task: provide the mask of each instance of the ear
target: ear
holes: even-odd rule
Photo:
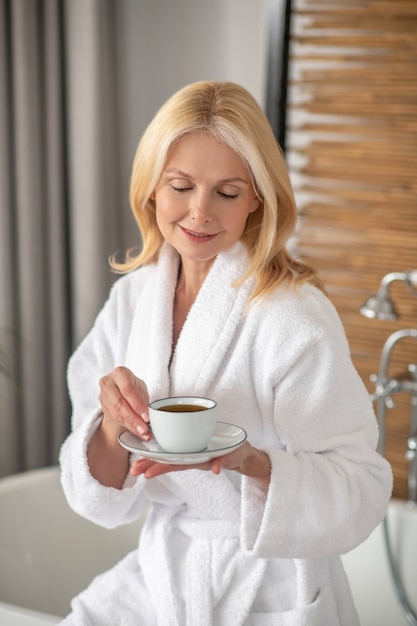
[[[261,200],[255,195],[251,204],[251,206],[249,210],[249,213],[253,213],[258,209],[261,204]]]
[[[154,201],[155,199],[155,190],[150,194],[149,199],[150,199]]]

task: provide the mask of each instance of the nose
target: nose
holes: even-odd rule
[[[209,197],[205,193],[201,192],[194,197],[192,205],[190,209],[190,216],[193,221],[198,224],[202,224],[211,222],[212,218],[211,216],[210,201]]]

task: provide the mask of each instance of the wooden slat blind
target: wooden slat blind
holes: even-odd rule
[[[292,7],[290,45],[287,126],[287,159],[300,211],[299,227],[293,244],[297,254],[319,269],[330,296],[341,316],[351,346],[353,359],[370,392],[375,390],[368,377],[378,371],[381,350],[386,339],[396,329],[417,327],[417,299],[412,296],[404,283],[394,283],[389,290],[401,317],[395,323],[362,318],[358,309],[369,296],[377,291],[382,277],[389,272],[403,272],[417,267],[417,0],[294,0]],[[410,399],[406,393],[396,394],[397,407],[387,411],[387,455],[393,466],[395,478],[394,496],[407,498],[407,462],[404,456],[409,429]],[[393,353],[389,374],[393,376],[406,375],[408,363],[417,363],[417,341],[410,339],[399,344]]]

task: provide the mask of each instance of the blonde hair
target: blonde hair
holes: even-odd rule
[[[247,169],[255,191],[260,201],[258,209],[249,215],[241,240],[248,249],[250,262],[246,273],[238,281],[238,285],[251,275],[255,275],[257,280],[251,298],[265,295],[281,284],[298,285],[308,281],[323,290],[323,285],[312,268],[295,259],[286,249],[287,241],[294,231],[297,219],[297,211],[292,187],[284,158],[267,118],[254,98],[241,86],[228,82],[197,82],[185,87],[172,96],[160,109],[146,130],[139,144],[133,163],[130,190],[131,206],[142,236],[143,248],[137,255],[128,250],[124,263],[119,263],[112,259],[110,264],[114,270],[121,273],[128,272],[142,265],[156,261],[164,240],[157,225],[153,192],[162,173],[170,147],[185,134],[196,132],[204,132],[227,144],[238,154]]]

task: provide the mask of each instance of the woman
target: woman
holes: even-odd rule
[[[342,325],[313,270],[293,258],[284,246],[295,228],[297,212],[284,160],[263,112],[247,91],[235,84],[202,82],[183,88],[162,107],[141,139],[133,166],[130,201],[143,238],[143,251],[112,267],[128,274],[117,281],[91,332],[73,355],[69,365],[69,386],[73,404],[73,430],[61,450],[62,481],[69,504],[81,515],[109,529],[134,520],[150,505],[138,547],[112,570],[99,577],[73,601],[73,612],[62,623],[81,625],[212,626],[265,625],[352,626],[359,623],[339,556],[362,542],[383,518],[391,492],[392,478],[389,464],[376,452],[377,426],[368,394],[352,364]],[[148,401],[170,395],[205,395],[218,401],[219,419],[243,427],[249,439],[238,449],[199,465],[168,465],[131,454],[118,443],[119,434],[126,428],[146,442],[150,440]]]

